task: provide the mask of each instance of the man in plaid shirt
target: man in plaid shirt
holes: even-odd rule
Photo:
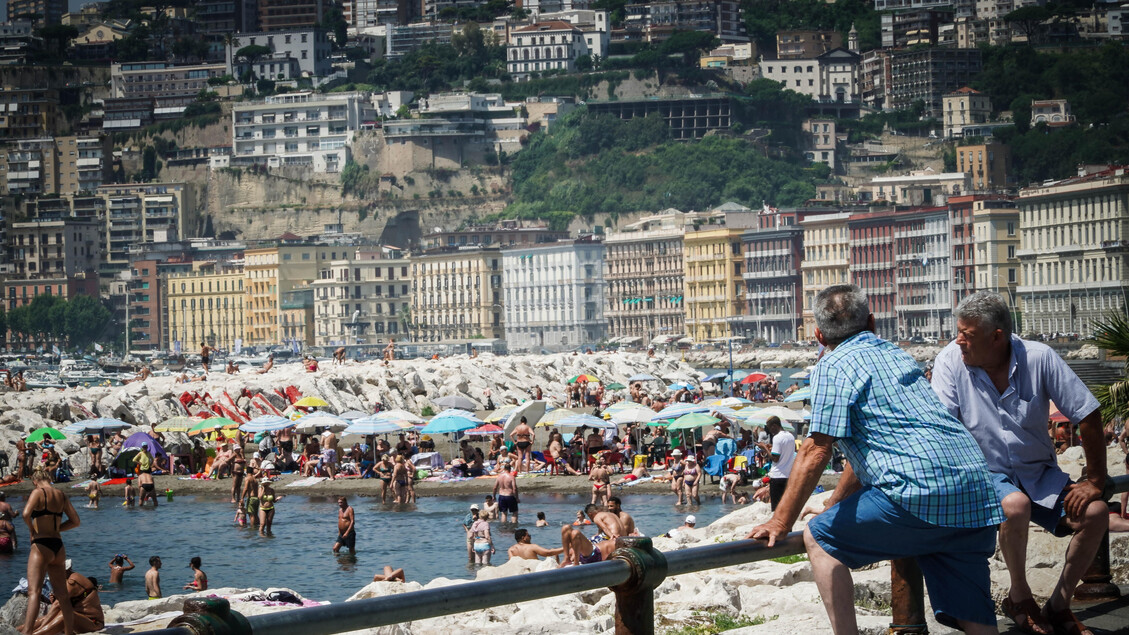
[[[898,347],[877,337],[865,294],[855,285],[836,285],[819,292],[814,302],[817,340],[829,349],[812,373],[812,425],[794,464],[788,487],[771,520],[751,530],[747,538],[767,539],[769,546],[789,532],[831,458],[833,443],[837,443],[850,461],[824,511],[809,522],[803,535],[815,578],[835,633],[857,633],[850,569],[889,559],[916,558],[921,568],[938,622],[972,633],[997,633],[994,605],[991,598],[988,559],[994,552],[996,528],[1004,519],[984,458],[970,433],[940,403],[916,362]]]

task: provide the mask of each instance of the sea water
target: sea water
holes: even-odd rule
[[[468,566],[462,521],[472,503],[482,504],[484,496],[422,497],[412,506],[381,504],[378,498],[352,496],[348,499],[355,511],[358,536],[356,557],[330,551],[337,536],[337,505],[335,496],[295,495],[280,487],[273,537],[261,537],[256,530],[234,526],[234,506],[225,498],[206,496],[177,496],[170,504],[162,495],[159,508],[124,508],[119,497],[102,498],[101,510],[85,509],[86,497],[73,498],[82,526],[63,534],[68,558],[73,558],[75,571],[99,579],[103,604],[146,598],[144,576],[150,555],[162,557],[161,582],[163,595],[175,595],[192,578],[188,563],[193,556],[200,556],[211,588],[230,587],[248,588],[287,587],[310,599],[342,601],[364,586],[386,565],[404,569],[409,580],[424,582],[437,578],[472,579],[476,568]],[[533,542],[548,548],[560,547],[560,525],[573,522],[577,513],[590,499],[578,494],[540,494],[521,497],[520,526],[490,524],[496,552],[492,564],[505,563],[515,527],[529,529]],[[615,491],[643,533],[656,536],[682,524],[686,514],[695,514],[699,528],[732,511],[736,506],[707,499],[705,506],[675,506],[673,495],[632,495],[630,487]],[[7,594],[25,574],[29,541],[25,525],[16,519],[20,546],[15,555],[0,555],[0,593]],[[128,554],[137,568],[126,573],[123,586],[109,585],[109,562],[116,553]],[[549,527],[535,528],[536,512],[545,512]],[[9,497],[9,503],[21,510],[24,497]],[[585,534],[595,534],[595,526],[584,527]],[[713,487],[705,480],[702,493]]]

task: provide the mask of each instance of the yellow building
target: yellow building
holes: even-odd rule
[[[1009,185],[1009,177],[1012,173],[1010,149],[1008,145],[993,141],[977,145],[958,146],[956,150],[957,160],[957,171],[970,175],[970,186],[973,191],[983,192],[1004,189]]]
[[[721,227],[699,231],[687,231],[684,237],[683,256],[685,295],[685,322],[686,334],[696,342],[701,343],[730,336],[730,319],[743,313],[745,285],[742,276],[744,260],[741,248],[741,229]]]
[[[815,340],[815,324],[813,310],[814,298],[821,291],[831,285],[850,283],[849,262],[849,231],[848,226],[849,212],[808,217],[802,221],[804,256],[801,266],[801,272],[803,283],[803,336],[805,340]]]
[[[319,267],[348,253],[349,247],[333,245],[321,245],[302,242],[300,238],[288,234],[283,237],[283,244],[269,246],[246,250],[244,270],[246,276],[247,330],[244,343],[248,346],[269,346],[282,343],[286,338],[283,333],[280,308],[283,296],[297,287],[312,284],[319,276]]]
[[[973,243],[976,289],[981,290],[990,290],[1002,295],[1013,309],[1018,306],[1015,294],[1019,283],[1020,264],[1017,255],[1020,244],[1020,212],[1015,202],[1008,200],[978,200],[973,202]]]
[[[245,330],[245,310],[244,273],[242,269],[236,268],[216,270],[214,263],[206,263],[203,267],[190,272],[171,273],[166,277],[165,309],[168,316],[170,349],[179,341],[181,350],[186,352],[197,350],[201,341],[222,350],[233,350],[237,341],[243,337]]]
[[[411,319],[414,325],[412,341],[433,342],[469,339],[504,339],[502,284],[502,258],[500,250],[489,248],[458,248],[431,251],[411,258]]]

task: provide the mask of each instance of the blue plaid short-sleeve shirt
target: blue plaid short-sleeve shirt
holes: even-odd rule
[[[812,423],[809,431],[835,437],[863,486],[875,487],[915,517],[938,526],[968,528],[996,525],[1005,521],[982,452],[964,426],[941,404],[915,361],[898,347],[867,330],[844,341],[820,361],[812,373]]]

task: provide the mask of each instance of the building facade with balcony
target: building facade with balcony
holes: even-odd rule
[[[170,273],[165,279],[165,310],[169,320],[169,350],[191,351],[197,350],[201,342],[222,350],[233,351],[241,341],[246,329],[244,272],[237,268],[218,268],[210,264],[190,272]]]
[[[889,100],[885,109],[900,110],[911,108],[917,101],[925,102],[924,116],[943,117],[943,96],[967,84],[982,70],[982,56],[979,49],[966,49],[933,47],[920,49],[910,49],[892,52],[891,59]]]
[[[105,211],[101,233],[102,247],[104,254],[102,269],[106,271],[116,271],[129,267],[131,246],[159,239],[174,240],[195,229],[199,210],[193,185],[184,183],[108,184],[98,187],[95,193],[105,201]]]
[[[762,58],[759,65],[762,77],[778,82],[784,88],[807,95],[817,101],[827,103],[852,103],[859,102],[861,98],[860,73],[861,60],[860,55],[842,48],[837,48],[810,58],[772,59]]]
[[[803,330],[801,339],[805,341],[815,340],[814,298],[822,290],[834,285],[851,283],[848,221],[851,213],[843,212],[810,217],[800,222],[803,232],[803,259],[800,265],[801,269],[803,296],[802,314]]]
[[[47,220],[43,219],[11,223],[6,233],[11,275],[4,283],[5,309],[10,310],[30,303],[36,295],[57,295],[65,299],[81,294],[98,296],[99,281],[97,271],[99,255],[97,241],[98,231],[97,222],[69,218]]]
[[[471,224],[453,231],[441,230],[426,234],[421,240],[424,250],[473,246],[504,248],[527,247],[569,239],[568,230],[552,230],[545,221],[536,220],[504,219],[495,224]]]
[[[733,0],[669,0],[660,2],[629,3],[625,8],[624,28],[628,39],[652,42],[666,41],[675,31],[700,31],[712,33],[723,42],[748,42],[745,26],[742,20],[740,3]]]
[[[298,287],[282,294],[280,302],[280,320],[282,344],[290,346],[292,350],[300,351],[315,345],[315,338],[314,289],[308,285]]]
[[[244,263],[246,302],[246,330],[244,344],[248,346],[271,346],[284,343],[281,315],[281,301],[285,294],[297,288],[311,285],[320,275],[319,271],[340,256],[345,257],[351,248],[328,245],[304,243],[295,240],[285,240],[278,244],[259,246],[245,250]]]
[[[507,46],[507,71],[518,81],[529,78],[531,74],[546,71],[562,71],[568,73],[576,71],[576,60],[583,55],[590,55],[594,52],[587,45],[584,32],[577,26],[563,20],[556,20],[536,23],[511,30]]]
[[[686,335],[699,344],[736,335],[735,325],[745,313],[745,284],[743,274],[745,263],[741,243],[743,229],[735,227],[710,227],[685,233],[683,250],[685,314]]]
[[[36,88],[28,89],[5,86],[0,90],[0,144],[19,139],[35,139],[55,136],[64,122],[59,110],[59,95],[57,90]]]
[[[992,291],[1002,296],[1012,309],[1015,332],[1022,333],[1022,317],[1018,310],[1016,291],[1022,282],[1018,251],[1020,247],[1020,212],[1014,201],[999,199],[973,201],[975,266],[976,289]]]
[[[362,109],[368,97],[359,93],[320,95],[308,92],[269,96],[265,102],[234,106],[232,114],[233,126],[232,154],[228,157],[213,157],[212,166],[219,167],[261,164],[272,168],[290,166],[305,167],[319,173],[338,173],[350,159],[353,135],[360,127]]]
[[[249,70],[259,78],[290,80],[307,77],[316,85],[333,72],[331,56],[332,48],[328,31],[320,28],[302,28],[273,31],[265,31],[249,33],[239,33],[233,41],[225,46],[226,73],[238,78]],[[242,58],[236,54],[247,46],[265,46],[271,50],[271,54],[252,60]]]
[[[412,342],[440,342],[454,340],[485,339],[504,339],[504,309],[502,252],[498,248],[476,247],[463,247],[429,251],[410,257]]]
[[[503,280],[502,285],[505,310],[505,337],[508,350],[534,352],[567,350],[588,344],[594,345],[606,338],[607,323],[604,314],[604,247],[601,241],[590,236],[574,240],[505,249],[502,253]]]
[[[91,192],[104,182],[110,180],[112,173],[112,142],[106,136],[84,137],[70,136],[16,141],[4,151],[0,150],[0,191],[25,197],[46,194],[68,195]]]
[[[957,170],[969,176],[971,190],[980,192],[997,191],[1007,188],[1013,184],[1011,153],[1009,145],[993,140],[983,143],[956,147]]]
[[[803,258],[803,229],[799,224],[800,216],[794,212],[772,211],[760,216],[758,226],[743,233],[741,238],[745,265],[744,271],[746,308],[742,326],[743,332],[749,339],[777,343],[799,339],[802,326],[802,293],[801,262]]]
[[[871,312],[875,316],[876,332],[882,338],[893,341],[899,336],[895,308],[896,294],[895,269],[894,212],[889,210],[850,214],[848,222],[850,256],[849,267],[850,280],[868,295]]]
[[[947,94],[942,99],[942,105],[944,128],[944,137],[949,138],[958,138],[963,136],[965,127],[988,123],[990,119],[992,111],[990,96],[965,86]]]
[[[198,94],[203,90],[210,90],[209,79],[222,77],[228,72],[224,63],[207,64],[179,65],[161,61],[148,61],[144,62],[118,63],[111,64],[111,98],[153,98],[162,106],[184,106],[195,101]]]
[[[1129,211],[1129,171],[1123,166],[1101,166],[1082,170],[1078,176],[1022,189],[1016,202],[1020,213],[1020,284],[1016,290],[1026,332],[1092,334],[1093,324],[1112,312],[1125,310],[1129,252],[1129,238],[1125,234]]]
[[[942,342],[951,339],[955,331],[952,321],[952,306],[951,231],[949,211],[947,207],[899,210],[894,218],[895,277],[894,281],[896,296],[895,309],[899,340],[922,338],[928,341]]]
[[[604,277],[607,289],[605,314],[608,321],[608,336],[629,343],[662,341],[685,334],[685,326],[683,241],[687,223],[695,216],[675,210],[667,210],[656,215],[644,218],[620,231],[607,234],[605,241],[605,266]]]
[[[319,278],[312,283],[314,303],[314,345],[323,347],[336,346],[380,346],[390,339],[400,339],[404,328],[404,318],[410,314],[404,308],[410,306],[410,290],[411,282],[406,255],[399,249],[380,246],[358,248],[344,257],[330,262],[319,270]]]

